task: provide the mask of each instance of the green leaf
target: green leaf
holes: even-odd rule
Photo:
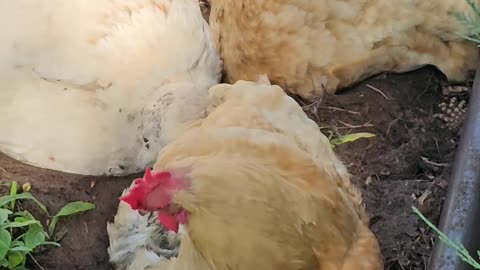
[[[24,242],[27,247],[33,250],[44,242],[46,238],[46,234],[41,226],[42,225],[31,225],[29,229],[25,234],[24,238]]]
[[[23,222],[26,222],[31,220],[32,219],[28,219],[24,217],[15,217],[14,220],[16,222],[21,222],[19,223]]]
[[[56,224],[58,221],[60,217],[69,216],[70,216],[77,213],[88,211],[96,208],[94,204],[85,202],[78,201],[76,202],[72,202],[64,206],[54,217],[49,225],[49,234],[52,235],[55,230]]]
[[[33,216],[29,211],[25,210],[24,210],[22,211],[21,211],[13,213],[14,216],[21,217],[25,219],[26,220],[35,220],[35,216],[34,218]]]
[[[333,145],[339,145],[355,141],[361,138],[371,138],[376,136],[375,134],[363,132],[361,133],[353,133],[349,134],[336,138],[333,139],[329,142]]]
[[[24,242],[17,240],[16,240],[12,242],[10,249],[10,251],[16,251],[29,252],[34,251],[26,246],[25,246]]]
[[[32,252],[33,250],[25,246],[20,246],[16,247],[10,248],[10,251],[21,252],[26,252],[24,253]]]
[[[48,215],[47,207],[40,202],[30,193],[26,192],[27,193],[23,193],[11,196],[6,196],[0,197],[0,207],[1,207],[12,201],[18,200],[22,200],[26,199],[29,200],[33,200],[39,207],[41,209]]]
[[[10,245],[11,241],[11,237],[10,233],[6,230],[2,229],[0,229],[0,260],[4,259],[8,252]]]
[[[18,187],[17,183],[18,182],[14,181],[11,183],[10,192],[10,196],[14,196],[17,195]],[[15,206],[15,201],[17,200],[12,200],[10,203],[10,209],[13,210],[14,210]]]
[[[0,225],[6,222],[7,220],[8,222],[8,215],[12,214],[12,212],[10,210],[6,209],[1,209],[0,207]]]
[[[22,234],[21,234],[14,239],[11,244],[11,247],[19,246],[20,245],[24,245],[23,241],[19,239],[23,239],[25,233],[24,233]]]
[[[19,265],[21,266],[16,267],[13,269],[11,270],[28,270],[27,267],[26,269],[24,265]]]
[[[39,221],[33,220],[26,220],[28,221],[20,222],[15,222],[7,223],[3,225],[0,225],[0,228],[15,228],[28,226],[34,224],[40,224]]]
[[[15,240],[11,242],[11,247],[24,246],[24,243],[22,241],[18,240]],[[22,236],[23,238],[23,235]]]
[[[8,260],[10,269],[12,269],[19,265],[23,262],[25,255],[19,252],[10,252],[7,257],[8,257]]]
[[[2,258],[4,259],[0,259],[0,266],[2,266],[6,268],[7,266],[8,268],[8,262],[6,258]]]

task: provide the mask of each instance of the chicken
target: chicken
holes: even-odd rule
[[[139,172],[154,163],[159,150],[191,122],[200,118],[207,105],[209,87],[218,83],[221,76],[221,63],[208,28],[196,0],[101,0],[95,1],[73,0],[68,1],[18,0],[0,2],[0,20],[4,26],[0,48],[0,73],[2,84],[0,92],[0,151],[16,159],[35,166],[67,172],[92,175],[110,174],[117,175]]]
[[[325,92],[334,93],[339,89],[347,87],[367,77],[386,71],[397,72],[411,71],[427,64],[435,65],[452,81],[460,81],[465,79],[469,70],[474,69],[478,58],[478,50],[473,42],[465,41],[459,34],[468,34],[463,24],[452,15],[455,11],[473,14],[466,0],[440,0],[436,1],[410,0],[390,1],[392,0],[318,0],[314,1],[296,0],[210,0],[211,11],[209,21],[214,39],[220,54],[223,59],[227,82],[233,83],[238,80],[256,80],[258,75],[266,74],[272,82],[299,96],[309,99],[322,96]],[[479,0],[472,1],[480,4]]]
[[[273,269],[319,270],[383,270],[383,263],[377,240],[368,227],[368,216],[363,206],[360,192],[351,185],[349,173],[334,153],[327,138],[320,132],[317,125],[307,117],[299,105],[278,86],[240,80],[233,85],[220,84],[209,89],[210,103],[207,117],[197,122],[162,149],[152,171],[147,169],[143,178],[136,179],[130,188],[124,191],[114,222],[107,226],[110,242],[109,252],[112,263],[119,269],[139,270],[143,269],[222,270]],[[173,258],[177,251],[176,243],[181,240],[178,258]],[[142,216],[146,210],[153,214]],[[180,230],[179,235],[171,234]],[[161,225],[155,223],[156,218]]]

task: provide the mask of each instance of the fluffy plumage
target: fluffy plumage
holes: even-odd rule
[[[91,1],[75,0],[67,1],[19,0],[0,2],[0,20],[4,26],[0,46],[0,74],[3,83],[0,92],[0,151],[26,163],[41,167],[81,174],[124,174],[141,171],[148,165],[152,165],[160,149],[188,124],[200,118],[206,106],[208,88],[220,81],[221,63],[217,54],[206,23],[202,16],[196,0],[105,0]]]
[[[346,169],[333,152],[327,138],[318,130],[318,126],[310,120],[295,101],[286,95],[281,87],[242,81],[231,85],[222,84],[210,88],[210,104],[208,116],[192,126],[161,151],[153,169],[155,173],[168,173],[189,183],[188,187],[172,190],[170,207],[181,208],[189,213],[182,236],[178,259],[166,259],[158,252],[158,264],[147,269],[181,269],[185,270],[220,269],[243,270],[250,269],[319,270],[381,270],[383,265],[377,241],[368,228],[368,218],[362,205],[360,192],[351,185]],[[151,232],[153,224],[147,225],[137,222],[134,230],[123,225],[116,219],[114,223],[108,225],[110,244],[116,248],[110,251],[112,260],[119,269],[144,270],[132,267],[138,254],[145,253],[152,248],[149,243],[127,246],[131,239],[140,238],[159,243]],[[139,214],[121,202],[117,216],[137,218]],[[145,182],[138,182],[139,191]]]
[[[180,235],[183,234],[183,227],[180,226],[179,235],[161,226],[158,226],[158,216],[155,214],[143,216],[137,212],[132,210],[128,204],[122,201],[119,205],[118,211],[113,223],[107,225],[110,242],[109,249],[110,261],[116,264],[118,270],[143,270],[150,266],[157,265],[163,260],[177,257],[180,243]],[[130,189],[126,189],[121,196],[126,196]]]
[[[270,80],[288,90],[306,98],[323,95],[325,90],[331,93],[367,77],[385,71],[402,72],[412,70],[427,64],[435,65],[451,80],[456,81],[463,80],[469,70],[474,69],[478,56],[476,44],[464,40],[458,33],[465,33],[465,29],[452,14],[456,11],[471,14],[471,9],[465,0],[439,0],[435,1],[413,0],[401,0],[393,2],[389,0],[311,0],[210,0],[211,9],[209,21],[216,44],[223,59],[228,81],[232,83],[238,80],[256,80],[258,75],[267,74]]]

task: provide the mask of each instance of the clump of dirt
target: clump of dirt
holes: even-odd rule
[[[348,167],[353,176],[354,183],[364,191],[364,199],[371,218],[371,228],[379,240],[386,263],[386,269],[423,269],[429,257],[434,239],[433,233],[411,212],[411,206],[416,205],[432,222],[437,223],[446,191],[448,178],[458,139],[458,132],[443,128],[440,120],[431,116],[440,112],[438,104],[449,101],[449,97],[442,94],[443,76],[431,66],[417,71],[404,74],[386,74],[369,79],[348,90],[333,96],[328,96],[321,102],[305,107],[307,111],[325,133],[344,134],[356,132],[370,132],[377,135],[373,138],[360,140],[336,147],[336,151]],[[79,200],[96,203],[97,209],[61,222],[68,230],[60,248],[51,249],[35,255],[37,262],[45,269],[112,269],[108,264],[106,223],[112,221],[118,205],[118,197],[137,175],[121,177],[102,177],[80,176],[31,167],[0,154],[0,180],[7,181],[31,182],[32,193],[45,203],[53,214],[68,202]],[[36,209],[32,205],[25,203],[25,208]],[[32,269],[41,269],[33,264]]]

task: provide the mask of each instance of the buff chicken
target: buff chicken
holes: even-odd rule
[[[220,54],[223,59],[227,82],[233,83],[238,80],[256,80],[259,75],[267,75],[272,82],[304,98],[312,98],[321,96],[325,93],[335,93],[338,89],[347,87],[367,77],[383,72],[403,72],[413,70],[425,65],[434,65],[439,69],[452,81],[462,81],[475,66],[478,59],[478,50],[476,44],[465,40],[461,34],[469,34],[463,24],[454,15],[455,11],[469,15],[473,12],[466,0],[439,0],[435,1],[413,0],[392,1],[388,0],[317,0],[313,1],[297,0],[209,0],[211,9],[209,20],[213,36]],[[473,0],[474,3],[480,4],[480,0]]]
[[[118,175],[142,171],[145,167],[153,164],[160,149],[191,122],[200,118],[207,105],[209,87],[218,83],[221,75],[221,61],[217,54],[209,29],[196,0],[98,0],[94,1],[74,0],[16,0],[0,2],[0,20],[4,26],[0,46],[0,73],[3,85],[0,91],[0,151],[20,161],[40,167],[78,174],[97,175],[105,174]]]
[[[328,140],[291,97],[287,96],[281,87],[267,84],[260,82],[239,81],[234,84],[220,84],[209,89],[210,102],[206,118],[197,121],[161,150],[153,169],[147,169],[143,178],[136,179],[130,188],[124,191],[114,222],[108,225],[111,261],[117,269],[141,270],[146,269],[167,270],[247,270],[251,269],[274,270],[383,270],[383,263],[377,240],[369,229],[367,214],[362,204],[361,194],[350,182],[350,177],[345,167],[333,152]]]

